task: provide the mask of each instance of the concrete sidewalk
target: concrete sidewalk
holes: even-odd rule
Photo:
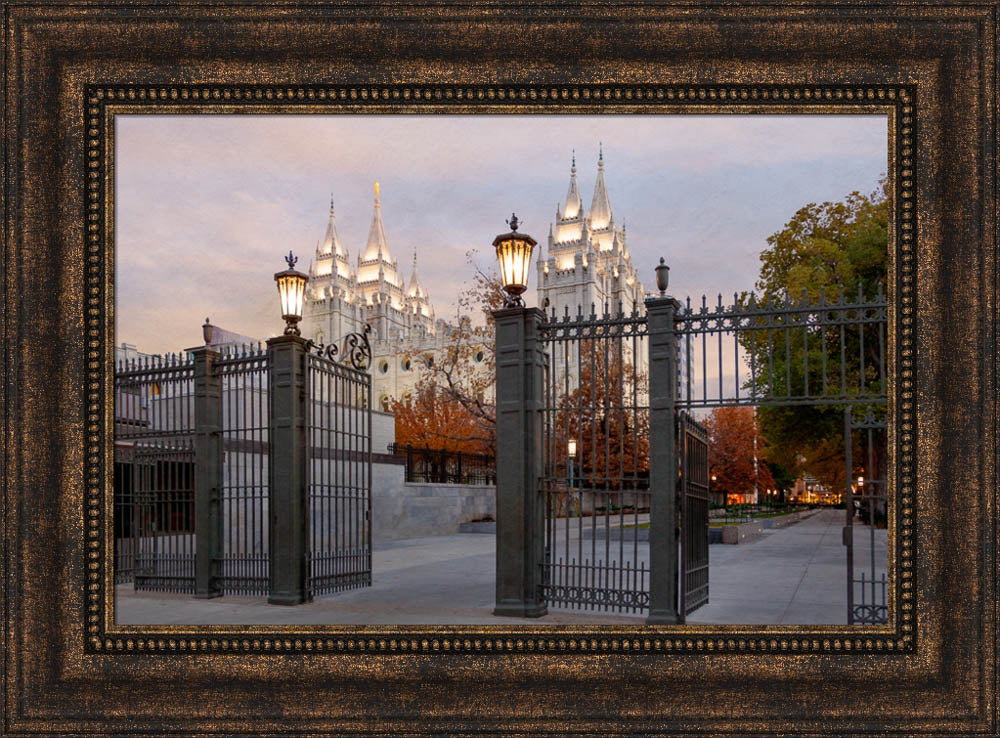
[[[398,541],[373,547],[373,587],[323,597],[297,607],[270,606],[261,598],[227,596],[211,600],[197,600],[188,595],[134,592],[131,584],[116,587],[116,621],[122,624],[521,624],[643,624],[643,615],[614,615],[578,610],[550,609],[549,615],[533,621],[494,617],[495,537],[489,534],[464,534]],[[842,624],[846,622],[846,558],[841,539],[844,511],[824,510],[788,528],[766,531],[761,539],[746,545],[711,545],[710,550],[710,602],[688,617],[690,623],[765,624]],[[868,527],[856,526],[856,566],[867,566]],[[886,530],[876,530],[876,571],[886,571]]]

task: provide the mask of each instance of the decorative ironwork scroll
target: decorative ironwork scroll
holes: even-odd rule
[[[354,368],[360,371],[368,369],[371,363],[372,353],[369,337],[371,330],[370,324],[364,324],[362,331],[349,333],[343,339],[343,352],[335,341],[328,344],[317,343],[311,340],[308,341],[308,350],[313,351],[319,356],[335,362],[348,363]]]

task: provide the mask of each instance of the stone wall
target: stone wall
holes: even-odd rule
[[[373,465],[372,504],[372,527],[374,544],[409,538],[457,534],[459,525],[487,515],[495,517],[495,487],[445,484],[404,483],[404,465],[378,463]]]

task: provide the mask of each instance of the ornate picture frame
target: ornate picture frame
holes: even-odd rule
[[[154,732],[487,733],[510,732],[765,733],[997,733],[997,255],[997,80],[998,4],[690,7],[539,3],[504,6],[479,1],[460,5],[200,5],[5,4],[4,499],[5,733]],[[891,429],[890,616],[887,626],[179,626],[116,626],[107,547],[112,430],[114,116],[128,113],[684,113],[882,113],[889,116]]]

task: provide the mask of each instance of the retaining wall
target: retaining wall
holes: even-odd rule
[[[372,527],[374,543],[421,537],[458,534],[460,525],[485,516],[495,516],[495,486],[482,486],[430,483],[405,483],[404,478],[404,464],[373,464],[372,505]]]

